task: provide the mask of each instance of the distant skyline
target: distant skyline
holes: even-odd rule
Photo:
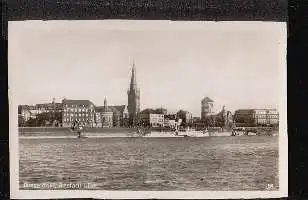
[[[281,65],[281,48],[286,47],[280,44],[286,40],[286,34],[278,23],[260,23],[254,26],[247,23],[238,23],[237,26],[226,23],[196,23],[192,24],[181,22],[155,22],[125,22],[108,20],[106,21],[29,21],[9,23],[9,85],[18,104],[31,104],[51,102],[54,97],[59,102],[62,98],[75,99],[88,99],[98,106],[103,105],[105,97],[110,105],[127,105],[127,90],[129,86],[132,65],[134,60],[136,66],[137,84],[140,89],[140,99],[141,109],[165,107],[172,112],[182,109],[189,111],[195,116],[200,116],[202,98],[207,96],[215,101],[214,105],[216,113],[225,105],[227,109],[233,111],[240,108],[278,108],[281,95],[281,87],[283,75],[280,69],[287,66]]]

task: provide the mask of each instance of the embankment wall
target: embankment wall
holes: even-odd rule
[[[37,136],[48,135],[53,136],[58,135],[60,136],[73,135],[77,134],[73,132],[70,128],[56,127],[19,127],[19,135],[22,136],[32,136],[39,135]],[[102,134],[117,134],[117,133],[121,134],[126,133],[130,133],[136,131],[135,129],[131,128],[84,128],[83,132],[93,133]]]

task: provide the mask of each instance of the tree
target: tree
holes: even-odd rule
[[[217,116],[216,118],[216,122],[215,126],[220,127],[224,127],[225,125],[225,121],[223,117],[221,116]]]
[[[26,126],[26,122],[23,116],[18,115],[18,127],[22,127]]]
[[[241,125],[242,126],[255,126],[255,124],[252,114],[239,114],[235,113],[234,118],[234,122]]]
[[[167,109],[163,108],[157,108],[155,111],[156,114],[167,114]]]
[[[36,116],[37,121],[39,126],[44,126],[47,124],[45,123],[49,123],[53,124],[53,122],[58,121],[56,122],[61,122],[62,120],[62,112],[44,112],[46,113],[41,113]]]
[[[26,123],[26,126],[31,127],[36,127],[40,126],[40,124],[38,120],[34,118],[30,118]]]

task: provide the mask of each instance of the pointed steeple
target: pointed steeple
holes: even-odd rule
[[[130,90],[136,90],[137,89],[136,74],[135,63],[133,59],[132,73],[131,77]]]
[[[104,111],[107,112],[108,110],[106,97],[104,100]]]

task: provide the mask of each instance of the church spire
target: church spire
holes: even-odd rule
[[[131,77],[130,90],[136,90],[137,88],[136,78],[136,74],[135,63],[133,59],[132,73]]]
[[[130,87],[127,93],[128,95],[128,107],[129,119],[129,123],[134,126],[137,123],[138,119],[138,114],[140,111],[140,92],[138,87],[137,89],[136,72],[135,63],[133,59],[133,61],[132,71],[131,78]]]
[[[107,112],[108,110],[107,103],[107,99],[105,97],[104,102],[104,112]]]

